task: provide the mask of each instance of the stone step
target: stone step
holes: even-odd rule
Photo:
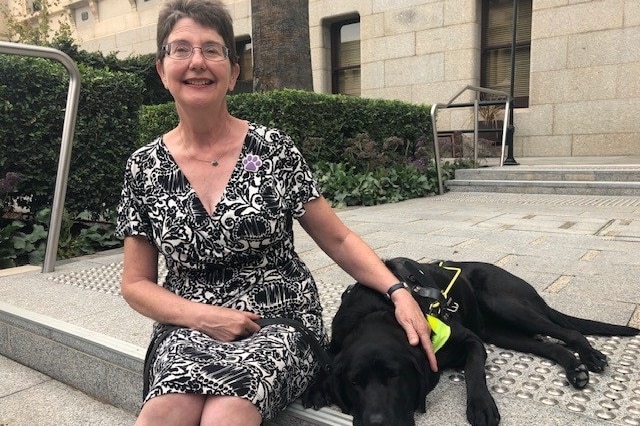
[[[455,172],[455,179],[466,180],[504,180],[527,181],[547,181],[588,182],[640,182],[640,167],[630,167],[626,166],[616,167],[578,167],[556,168],[509,166],[502,167],[492,167],[472,169],[457,169]]]
[[[63,321],[0,302],[0,353],[5,356],[21,364],[45,374],[54,379],[71,386],[101,401],[133,413],[138,411],[142,395],[142,375],[145,352],[143,348]],[[349,426],[353,423],[351,417],[343,414],[336,409],[326,408],[319,410],[304,409],[300,403],[295,402],[273,420],[265,423],[265,426]]]
[[[545,194],[586,195],[636,196],[640,196],[640,182],[587,181],[571,181],[499,179],[494,180],[476,179],[456,179],[443,182],[447,189],[451,191],[476,192],[514,193]]]
[[[640,165],[616,165],[600,166],[594,165],[572,166],[519,166],[489,167],[470,169],[456,169],[455,178],[444,183],[448,190],[453,191],[511,193],[526,193],[580,195],[607,195],[640,196]]]

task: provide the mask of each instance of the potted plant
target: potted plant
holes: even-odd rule
[[[479,120],[478,121],[478,130],[495,130],[493,131],[484,131],[480,132],[480,138],[491,140],[495,143],[500,143],[502,138],[502,134],[504,111],[505,104],[492,104],[488,105],[480,105],[478,109]],[[497,100],[497,98],[491,98],[489,97],[484,100]]]

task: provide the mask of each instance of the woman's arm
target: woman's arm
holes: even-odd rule
[[[194,302],[177,295],[157,284],[158,274],[158,253],[155,247],[143,236],[126,236],[124,242],[124,264],[121,285],[121,292],[123,297],[132,308],[142,314],[160,323],[171,324],[199,330],[221,341],[231,341],[258,331],[260,327],[253,321],[260,317],[252,313]]]
[[[305,213],[299,220],[300,224],[324,252],[329,256],[343,269],[357,281],[382,293],[386,293],[389,288],[398,281],[397,277],[387,268],[377,254],[356,234],[343,223],[323,197],[319,197],[305,204]],[[437,372],[437,364],[430,338],[431,330],[419,306],[410,293],[406,291],[395,291],[391,298],[395,306],[396,318],[407,334],[410,344],[414,345],[421,344],[427,355],[432,370]]]

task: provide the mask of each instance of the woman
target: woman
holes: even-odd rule
[[[132,308],[155,321],[153,336],[158,343],[150,373],[150,387],[136,425],[257,425],[275,415],[303,393],[319,366],[310,348],[294,329],[280,324],[261,328],[256,322],[259,318],[284,317],[300,321],[321,340],[325,339],[318,294],[313,278],[293,248],[292,219],[297,219],[319,246],[353,278],[383,293],[398,281],[371,249],[339,220],[315,186],[311,173],[292,141],[281,132],[235,118],[227,111],[226,94],[234,88],[239,72],[230,15],[218,0],[169,0],[160,11],[157,38],[158,48],[156,68],[161,79],[174,98],[180,123],[166,134],[135,152],[129,159],[119,208],[118,231],[124,238],[124,264],[121,292]],[[392,298],[398,318],[413,345],[422,344],[435,371],[436,364],[429,338],[430,330],[411,294],[405,291],[393,291]],[[169,272],[163,284],[158,286],[158,255],[163,255]],[[179,326],[166,334],[164,324]]]

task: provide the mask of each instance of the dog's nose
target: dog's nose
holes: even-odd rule
[[[389,424],[386,420],[384,415],[380,413],[375,413],[368,416],[366,424],[368,426],[385,426]]]

